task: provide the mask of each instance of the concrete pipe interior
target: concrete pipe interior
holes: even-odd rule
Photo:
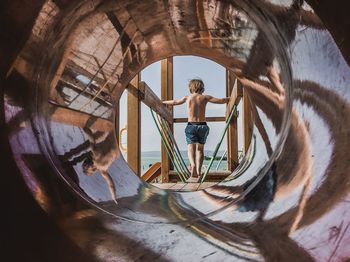
[[[27,18],[33,22],[27,25],[26,39],[22,39],[22,46],[15,51],[5,71],[3,108],[6,137],[11,149],[11,156],[36,202],[45,212],[44,217],[57,226],[52,236],[61,236],[56,244],[65,247],[73,260],[126,261],[169,261],[296,260],[339,261],[350,257],[348,226],[349,157],[346,150],[349,146],[349,68],[330,33],[311,7],[305,1],[154,1],[121,1],[40,1],[35,5],[28,4],[32,11]],[[141,70],[156,61],[175,55],[195,55],[207,58],[224,66],[242,83],[252,115],[251,143],[244,159],[233,173],[223,181],[207,189],[193,192],[179,192],[159,189],[140,180],[128,165],[120,153],[115,130],[119,99],[127,86]],[[94,174],[88,177],[84,165],[89,157],[88,150],[94,152]],[[57,251],[49,241],[52,252],[45,256],[50,257]],[[15,10],[17,4],[8,4],[9,10]],[[117,205],[110,191],[116,192]],[[40,260],[33,250],[32,259]],[[84,76],[88,81],[81,81],[77,76]]]

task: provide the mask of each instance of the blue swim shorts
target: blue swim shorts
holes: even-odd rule
[[[192,144],[196,143],[205,144],[206,142],[207,137],[209,133],[209,127],[205,124],[207,123],[202,124],[198,124],[188,123],[188,124],[185,129],[186,139],[187,144]]]

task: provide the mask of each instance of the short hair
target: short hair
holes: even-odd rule
[[[190,93],[197,93],[202,94],[204,91],[205,90],[203,81],[200,79],[193,79],[189,81],[189,87]]]
[[[83,162],[82,165],[83,171],[86,175],[90,176],[94,174],[94,173],[97,169],[91,157],[87,157]]]

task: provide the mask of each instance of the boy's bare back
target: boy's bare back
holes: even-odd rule
[[[194,79],[189,82],[190,95],[180,98],[182,99],[163,101],[164,104],[175,106],[180,105],[186,102],[188,110],[188,122],[205,122],[206,120],[205,114],[206,110],[206,106],[208,102],[219,104],[229,103],[229,98],[216,98],[209,95],[203,95],[204,89],[204,85],[202,80]]]
[[[205,122],[206,120],[205,114],[206,112],[206,107],[208,102],[220,104],[228,102],[228,98],[216,98],[209,95],[205,95],[196,93],[194,93],[190,95],[185,97],[188,110],[188,122]]]
[[[205,122],[205,116],[206,106],[208,102],[208,97],[209,96],[195,93],[186,97],[186,101],[188,112],[188,122]]]

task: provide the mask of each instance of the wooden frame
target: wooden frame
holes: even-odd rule
[[[243,103],[242,108],[243,112],[242,114],[243,138],[243,154],[245,155],[249,147],[251,140],[253,127],[253,123],[251,106],[249,98],[249,95],[246,89],[243,89]]]
[[[221,117],[206,117],[206,122],[225,122],[226,120],[227,119],[223,116]],[[173,122],[176,123],[186,123],[188,122],[188,118],[173,118]]]
[[[238,135],[237,118],[235,115],[232,119],[227,131],[227,156],[228,170],[233,171],[238,165]],[[233,73],[226,69],[226,95],[230,97],[230,101],[227,108],[230,109],[235,105],[237,106],[242,96],[242,87],[237,85],[237,80],[233,74]],[[227,118],[229,113],[227,109],[226,114]]]
[[[139,81],[139,90],[138,88],[139,93],[139,97],[143,103],[149,107],[163,118],[170,124],[172,124],[173,120],[173,116],[171,110],[165,106],[155,93],[152,90],[145,82],[141,81],[140,83]],[[129,85],[129,89],[132,88],[136,88],[131,85]]]
[[[56,103],[50,103],[49,106],[51,121],[63,123],[76,126],[83,128],[86,126],[86,122],[90,119],[93,119],[93,123],[91,127],[92,129],[104,132],[110,131],[113,127],[113,123],[109,120],[98,117],[93,116],[90,114],[66,107]]]
[[[141,103],[138,94],[138,92],[134,92],[128,91],[127,102],[127,126],[128,130],[127,137],[127,161],[131,169],[139,176],[141,175]],[[140,76],[139,72],[132,80],[130,84],[137,89],[139,88]]]
[[[116,103],[114,113],[115,113],[114,117],[115,123],[115,131],[117,135],[117,140],[119,146],[121,142],[119,139],[120,135],[119,137],[120,127],[120,101],[119,99]]]
[[[56,64],[56,70],[52,80],[51,79],[50,88],[49,99],[52,100],[56,101],[58,103],[64,103],[64,102],[58,93],[56,89],[56,87],[60,80],[63,74],[67,64],[68,64],[71,51],[72,51],[71,46],[69,46],[64,50],[61,61],[60,60],[59,64]]]
[[[128,162],[131,168],[140,176],[141,149],[140,144],[141,137],[140,108],[141,101],[168,121],[170,127],[173,133],[174,123],[186,123],[188,118],[173,118],[173,111],[172,107],[163,105],[160,100],[171,100],[173,99],[173,58],[168,58],[161,61],[161,99],[159,99],[145,82],[140,81],[140,75],[137,75],[130,83],[128,87]],[[238,105],[243,97],[243,111],[242,124],[244,131],[244,140],[243,147],[244,153],[248,149],[252,133],[252,116],[250,108],[248,95],[244,93],[242,85],[230,71],[226,69],[226,95],[231,97],[227,107],[226,116],[207,117],[206,122],[217,122],[226,120],[233,107]],[[227,132],[227,146],[228,152],[227,157],[228,165],[228,169],[231,173],[238,165],[238,133],[237,122],[238,113],[232,119]],[[170,175],[173,174],[171,163],[163,143],[161,146],[161,174],[163,183],[169,182]]]
[[[169,100],[173,99],[173,58],[171,57],[169,58],[163,59],[161,62],[161,98],[164,102],[164,100]],[[169,172],[171,168],[171,162],[167,154],[165,146],[164,146],[162,142],[161,147],[161,159],[162,167],[161,165],[162,182],[165,183],[169,181]],[[171,114],[172,120],[173,118],[173,109],[169,105],[168,109],[169,108]],[[173,133],[173,120],[169,123],[169,125]]]

